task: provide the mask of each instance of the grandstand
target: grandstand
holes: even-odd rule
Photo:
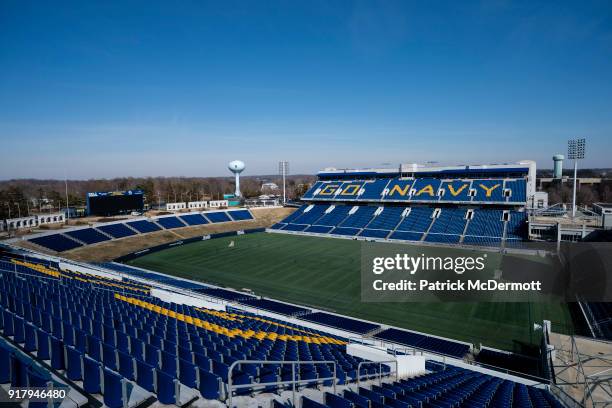
[[[460,244],[498,247],[526,239],[526,216],[525,209],[528,197],[535,191],[535,166],[533,162],[522,162],[515,165],[468,166],[438,168],[401,166],[399,170],[381,169],[357,170],[329,170],[318,173],[319,180],[302,196],[303,205],[293,214],[271,227],[271,231],[306,234],[316,234],[348,238],[421,242],[441,244]]]
[[[177,216],[171,215],[137,219],[130,221],[122,222],[102,223],[88,228],[75,228],[61,232],[55,232],[39,234],[28,238],[28,241],[42,248],[56,252],[63,252],[89,245],[159,231],[201,225],[253,220],[254,218],[250,211],[245,209],[235,209],[231,210],[187,213]]]
[[[89,267],[8,248],[3,250],[0,262],[0,305],[3,309],[0,330],[5,341],[0,348],[0,382],[20,386],[53,385],[69,391],[71,406],[134,407],[155,402],[180,406],[199,400],[223,401],[230,406],[244,406],[255,403],[290,407],[294,401],[304,407],[409,406],[482,406],[554,407],[562,406],[545,387],[534,382],[473,367],[468,369],[460,359],[440,363],[433,354],[420,372],[400,378],[394,365],[374,364],[356,354],[348,339],[350,333],[376,333],[378,326],[318,311],[314,311],[206,285],[190,286],[182,280],[115,263]],[[461,345],[422,335],[418,340],[424,348],[449,347],[450,352],[459,355]],[[374,336],[398,345],[415,343],[405,340],[407,334],[385,330]],[[200,300],[198,305],[161,299],[168,296],[177,300],[188,293],[217,299],[218,304]],[[300,362],[297,366],[287,363],[267,364],[258,361]],[[174,291],[158,289],[157,284],[174,287]],[[324,327],[346,327],[348,331],[328,329]],[[386,350],[371,348],[392,358]],[[261,311],[256,314],[250,312],[254,307]],[[265,309],[275,312],[266,316]]]
[[[566,307],[558,304],[456,304],[360,304],[355,240],[405,242],[421,253],[437,253],[453,246],[464,252],[487,246],[492,269],[499,267],[505,247],[527,240],[527,204],[534,191],[535,167],[531,161],[509,165],[441,167],[402,166],[398,169],[326,170],[303,196],[301,207],[280,221],[263,228],[236,230],[262,224],[239,224],[255,219],[248,208],[143,217],[67,229],[26,237],[35,250],[0,248],[0,365],[0,383],[15,386],[51,385],[68,391],[70,406],[144,407],[150,405],[326,407],[568,407],[551,377],[548,334],[553,326],[562,333],[573,334]],[[148,235],[165,230],[166,237],[110,262],[83,263],[61,258],[58,254],[78,248],[104,248],[104,243]],[[594,335],[603,338],[610,334],[607,304],[581,303]],[[197,227],[217,224],[226,226],[199,236]],[[542,334],[531,328],[547,319]],[[192,235],[175,233],[193,227]]]

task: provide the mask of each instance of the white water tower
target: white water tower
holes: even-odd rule
[[[245,168],[245,163],[239,160],[234,160],[228,164],[228,168],[235,176],[235,194],[236,198],[241,196],[239,180],[240,174]]]

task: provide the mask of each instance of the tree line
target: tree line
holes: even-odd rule
[[[87,192],[138,190],[144,191],[145,203],[153,206],[170,202],[183,202],[222,199],[224,194],[232,194],[235,190],[235,182],[233,177],[154,177],[140,178],[126,177],[111,179],[70,180],[52,180],[24,179],[0,181],[0,219],[54,211],[65,208],[67,202],[70,207],[85,205]],[[266,193],[282,194],[282,182],[278,176],[242,176],[240,188],[244,197],[250,198],[262,195],[261,186],[263,182],[274,182],[281,188],[277,191],[266,190]],[[300,197],[314,180],[315,176],[305,175],[293,175],[287,177],[287,195],[289,199]],[[68,193],[66,198],[66,185]]]

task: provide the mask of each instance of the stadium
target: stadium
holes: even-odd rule
[[[369,0],[337,1],[53,1],[1,0],[0,11],[0,408],[612,408],[612,80],[612,2],[598,0],[549,2],[512,0],[442,1]]]
[[[569,302],[539,294],[524,302],[396,302],[362,302],[360,272],[362,246],[372,242],[402,246],[407,253],[422,256],[488,254],[487,277],[507,268],[555,265],[555,257],[529,249],[529,225],[536,188],[535,162],[525,161],[512,164],[438,167],[401,164],[397,169],[324,169],[298,202],[272,207],[243,206],[236,169],[236,207],[223,202],[169,204],[178,210],[162,215],[142,214],[142,192],[89,194],[87,204],[103,215],[124,214],[116,220],[59,228],[3,241],[0,265],[1,342],[0,383],[14,386],[47,387],[66,393],[60,406],[129,407],[165,406],[440,407],[544,407],[595,406],[605,388],[565,387],[563,378],[574,364],[562,358],[570,341],[572,353],[580,357],[574,336],[580,334],[581,350],[608,350],[611,338],[609,303]],[[53,398],[42,396],[28,406],[54,406]],[[586,383],[595,368],[579,363]]]

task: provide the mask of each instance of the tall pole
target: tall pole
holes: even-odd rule
[[[286,177],[288,173],[289,169],[289,162],[287,161],[280,161],[279,164],[279,171],[282,177],[283,191],[283,204],[287,203],[286,202]]]
[[[585,155],[585,150],[586,140],[583,138],[579,139],[573,139],[568,141],[568,159],[574,159],[574,177],[573,184],[572,207],[572,218],[575,218],[576,214],[576,199],[577,177],[577,172],[578,160],[583,159]]]
[[[69,219],[70,214],[69,211],[69,207],[68,190],[67,179],[67,175],[65,175],[65,187],[66,205],[66,219]]]
[[[576,214],[576,198],[577,178],[577,173],[578,161],[576,158],[574,161],[574,170],[573,187],[572,208],[572,218],[575,218]]]

